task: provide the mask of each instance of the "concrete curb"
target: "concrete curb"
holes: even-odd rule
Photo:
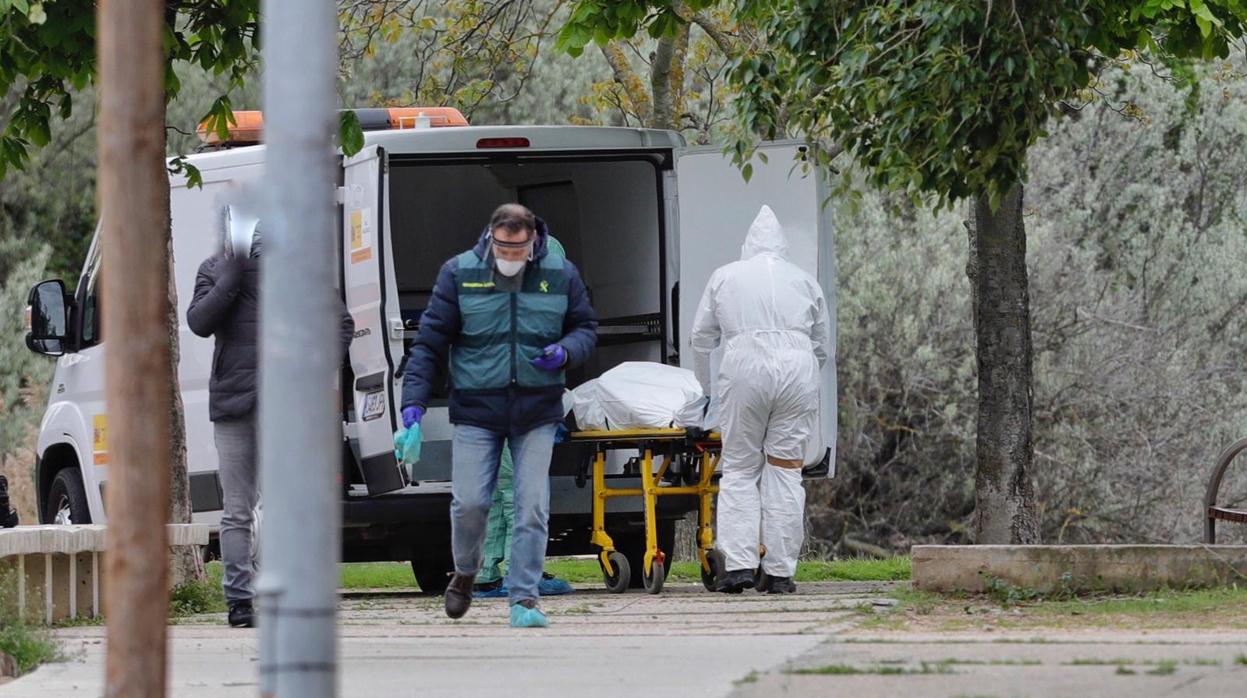
[[[1247,581],[1247,545],[1051,545],[1017,546],[1008,545],[948,546],[913,546],[912,553],[912,582],[915,589],[940,592],[983,592],[996,580],[1017,587],[1044,593],[1102,591],[1129,592],[1169,588],[1209,587]]]

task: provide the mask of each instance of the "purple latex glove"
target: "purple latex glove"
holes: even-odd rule
[[[418,406],[409,406],[402,409],[402,421],[404,428],[409,428],[414,424],[420,423],[425,413],[425,409]]]
[[[530,360],[530,364],[539,369],[547,371],[558,371],[562,369],[567,362],[567,352],[560,344],[551,344],[544,349],[542,354]]]

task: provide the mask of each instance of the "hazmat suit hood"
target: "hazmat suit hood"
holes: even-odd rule
[[[783,259],[787,259],[788,245],[783,229],[771,208],[767,205],[763,205],[750,227],[746,240],[742,248],[742,261],[751,259],[762,254],[770,254]]]

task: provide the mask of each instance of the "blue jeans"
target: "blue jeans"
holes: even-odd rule
[[[535,428],[526,433],[509,435],[509,444],[514,463],[514,527],[507,581],[511,603],[537,599],[548,539],[549,497],[549,475],[556,425],[551,424]],[[482,565],[487,521],[497,480],[502,449],[508,435],[468,425],[455,425],[454,430],[452,460],[452,547],[456,573],[463,575],[475,575]]]

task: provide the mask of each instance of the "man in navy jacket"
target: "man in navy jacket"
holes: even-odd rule
[[[439,273],[431,301],[421,317],[419,337],[412,347],[404,378],[402,422],[408,428],[422,420],[441,368],[448,363],[451,383],[450,420],[454,426],[451,520],[455,573],[445,594],[445,610],[452,619],[464,616],[471,603],[474,579],[482,563],[485,529],[504,441],[509,440],[515,464],[515,520],[509,576],[511,619],[513,627],[545,627],[549,623],[536,605],[548,535],[549,471],[556,427],[563,419],[564,369],[584,363],[596,344],[597,320],[577,268],[563,257],[548,254],[546,225],[524,206],[507,203],[496,210],[476,246],[446,262]]]

